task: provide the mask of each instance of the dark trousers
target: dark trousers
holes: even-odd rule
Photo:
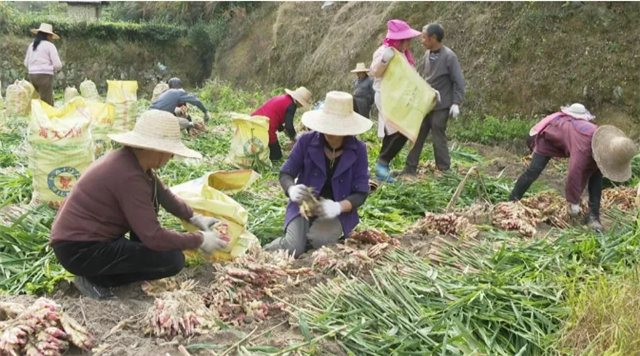
[[[397,155],[401,151],[408,139],[403,135],[399,132],[390,135],[385,133],[382,144],[380,154],[378,159],[378,163],[387,166]]]
[[[184,268],[185,260],[184,254],[180,250],[164,251],[154,251],[145,246],[135,234],[131,233],[130,239],[122,238],[112,242],[59,242],[53,245],[54,253],[63,267],[72,274],[85,277],[94,284],[105,287],[115,287],[141,281],[162,279],[176,275]]]
[[[549,157],[534,153],[530,164],[526,171],[518,178],[510,197],[510,201],[516,201],[521,199],[533,183],[539,177],[551,158]],[[590,214],[596,217],[599,217],[601,197],[603,188],[603,177],[601,171],[596,171],[590,178],[588,183],[589,201]]]
[[[270,156],[270,160],[273,161],[277,161],[281,160],[283,156],[281,147],[278,141],[269,144]]]
[[[429,132],[432,132],[432,138],[436,165],[440,171],[446,171],[450,169],[450,155],[449,155],[447,138],[445,133],[449,114],[449,109],[444,109],[430,112],[423,120],[418,137],[407,158],[406,164],[407,168],[415,172],[419,163],[420,156],[425,142]]]
[[[35,90],[39,93],[41,100],[52,106],[54,105],[53,88],[53,75],[45,74],[30,74],[29,76],[31,84],[34,86]]]

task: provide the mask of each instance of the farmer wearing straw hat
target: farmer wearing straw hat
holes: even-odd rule
[[[36,39],[29,45],[24,63],[28,69],[29,79],[31,83],[40,96],[41,100],[52,106],[54,105],[53,92],[53,79],[54,71],[58,71],[62,68],[62,64],[55,46],[51,41],[59,38],[59,36],[53,32],[53,28],[51,24],[42,23],[38,29],[32,29],[31,32],[36,35]]]
[[[74,284],[86,296],[96,299],[108,299],[113,298],[110,288],[139,281],[160,279],[175,275],[183,269],[185,260],[182,250],[200,249],[207,253],[226,248],[226,244],[216,232],[210,231],[210,227],[218,220],[198,215],[160,181],[154,171],[161,168],[175,155],[188,158],[201,158],[199,153],[189,149],[182,144],[178,120],[172,114],[157,110],[148,110],[138,119],[133,131],[122,134],[108,135],[111,139],[124,146],[95,162],[79,179],[56,217],[51,232],[51,244],[58,259],[64,268],[75,275]],[[179,233],[162,228],[157,217],[160,206],[173,215],[198,227],[200,231],[193,233]],[[129,239],[124,237],[129,232]]]
[[[282,159],[282,151],[277,136],[277,131],[285,131],[291,141],[295,141],[296,137],[296,133],[294,125],[294,118],[297,108],[304,107],[307,109],[311,108],[311,92],[304,87],[300,87],[293,91],[285,88],[286,94],[280,95],[272,98],[251,114],[253,116],[265,116],[269,118],[269,138],[270,160],[275,161]]]
[[[327,93],[325,103],[321,109],[308,112],[303,115],[302,121],[311,131],[302,135],[294,146],[291,154],[280,170],[280,182],[286,195],[290,198],[285,217],[285,236],[277,239],[266,246],[265,250],[275,250],[284,249],[297,256],[306,252],[309,247],[318,248],[324,245],[336,243],[341,236],[348,236],[359,222],[357,210],[366,200],[369,189],[369,174],[366,144],[354,137],[369,130],[372,125],[371,121],[353,111],[353,97],[348,93],[332,91]],[[320,200],[309,216],[302,217],[300,206],[314,201],[314,197]]]
[[[531,185],[538,177],[552,157],[562,158],[569,157],[569,170],[566,185],[567,212],[570,216],[577,217],[580,212],[581,193],[588,185],[589,199],[589,211],[586,222],[591,229],[598,232],[604,231],[600,221],[600,204],[603,186],[603,176],[613,181],[623,182],[631,178],[631,161],[638,149],[635,143],[616,127],[607,125],[598,127],[585,119],[591,117],[584,112],[582,118],[576,118],[565,114],[555,117],[549,121],[536,132],[533,141],[533,158],[528,168],[517,181],[510,197],[512,201],[520,200]]]
[[[373,81],[368,74],[369,70],[364,63],[357,63],[356,68],[350,72],[352,73],[356,73],[357,77],[354,82],[354,111],[363,116],[369,119],[371,108],[374,104],[375,93],[373,89]]]
[[[380,94],[382,79],[389,63],[395,54],[394,49],[400,52],[401,57],[412,66],[414,65],[414,60],[410,50],[410,40],[421,35],[419,31],[411,29],[409,25],[403,21],[399,20],[390,20],[387,24],[388,31],[382,45],[374,52],[371,66],[370,73],[374,78],[373,88],[375,92],[375,101],[378,111],[378,137],[384,138],[376,167],[376,172],[375,176],[377,180],[388,182],[395,181],[390,177],[389,166],[390,163],[402,149],[407,140],[407,138],[391,126],[386,124],[386,120],[381,109],[381,96]]]

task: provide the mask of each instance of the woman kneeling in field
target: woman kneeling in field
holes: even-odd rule
[[[353,99],[351,95],[343,92],[329,92],[321,109],[308,112],[303,115],[302,122],[312,131],[301,136],[296,143],[289,157],[280,170],[280,184],[290,199],[285,216],[285,236],[277,239],[265,247],[266,251],[284,249],[297,256],[306,252],[309,247],[318,248],[324,245],[336,243],[341,236],[348,236],[359,222],[357,208],[365,202],[369,189],[369,175],[366,145],[354,136],[364,133],[372,127],[372,122],[359,114],[353,112]]]
[[[161,168],[175,155],[192,158],[200,158],[201,154],[185,147],[180,140],[181,136],[178,120],[172,114],[157,110],[149,110],[138,119],[133,131],[108,137],[124,146],[97,161],[81,176],[56,217],[51,231],[51,244],[58,259],[64,268],[75,275],[74,284],[83,294],[94,299],[113,299],[111,288],[139,281],[159,279],[175,275],[183,269],[185,260],[182,251],[200,248],[206,253],[225,248],[226,244],[210,227],[216,223],[215,219],[194,214],[193,210],[163,185],[153,171]],[[160,205],[178,218],[188,221],[202,230],[195,233],[179,233],[162,228],[157,217]],[[129,232],[129,240],[124,237]]]

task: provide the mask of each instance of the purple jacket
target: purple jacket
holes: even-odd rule
[[[324,136],[318,132],[312,131],[301,136],[294,146],[291,153],[281,169],[282,172],[298,178],[297,183],[312,187],[318,196],[327,179],[324,149]],[[366,145],[352,136],[345,137],[343,152],[333,177],[332,182],[333,191],[336,201],[341,201],[350,195],[357,192],[369,193],[369,178],[368,159]],[[344,213],[339,216],[342,225],[344,236],[348,236],[359,222],[359,218],[356,209],[348,213]],[[290,222],[300,215],[298,204],[289,201],[285,218],[285,230]]]

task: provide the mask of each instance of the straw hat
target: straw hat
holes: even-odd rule
[[[386,37],[387,39],[396,40],[401,40],[413,38],[419,36],[421,36],[421,32],[410,28],[410,27],[406,22],[399,20],[390,20],[387,24],[388,31]]]
[[[369,70],[365,65],[365,63],[357,63],[356,68],[353,70],[351,70],[351,73],[365,72],[369,72]]]
[[[609,179],[616,182],[623,182],[629,179],[632,175],[631,166],[631,161],[638,151],[636,144],[630,139],[619,129],[610,125],[605,125],[598,128],[594,134],[592,140],[592,147],[593,155],[598,167],[604,176]]]
[[[585,106],[579,103],[575,103],[570,106],[561,107],[561,112],[562,112],[577,119],[581,119],[591,121],[595,119],[595,116],[588,111]]]
[[[349,93],[333,91],[326,94],[326,98],[324,104],[321,109],[307,112],[302,115],[302,123],[310,129],[325,134],[340,136],[349,136],[361,134],[369,130],[372,126],[372,122],[368,119],[358,114],[353,111],[353,97]]]
[[[304,87],[300,87],[293,91],[285,88],[285,92],[295,99],[298,102],[304,106],[305,108],[310,109],[311,107],[311,96],[312,96],[310,91]]]
[[[201,154],[193,150],[187,148],[181,141],[181,133],[178,119],[170,113],[158,110],[149,110],[142,114],[137,120],[133,131],[121,134],[108,134],[109,138],[125,146],[169,153],[188,158],[202,158]]]
[[[61,38],[58,35],[53,32],[53,28],[51,24],[43,23],[41,23],[39,28],[37,29],[32,29],[31,32],[32,34],[36,34],[39,32],[41,32],[53,35],[53,39],[57,39]]]

